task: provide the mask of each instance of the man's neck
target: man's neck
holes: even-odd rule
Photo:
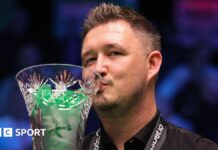
[[[145,102],[141,104],[141,103],[136,107],[135,107],[124,114],[120,115],[109,115],[105,116],[105,114],[101,116],[100,117],[104,128],[106,132],[111,139],[114,144],[116,145],[119,150],[123,150],[124,148],[124,143],[128,140],[138,132],[153,119],[157,111],[157,109],[155,101],[145,101]]]

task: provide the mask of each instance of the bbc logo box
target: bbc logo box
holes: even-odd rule
[[[13,132],[12,128],[0,128],[0,137],[12,137],[13,136]]]

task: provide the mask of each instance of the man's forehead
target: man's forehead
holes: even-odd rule
[[[92,48],[96,46],[109,44],[110,45],[114,45],[119,42],[120,44],[122,37],[127,37],[123,34],[131,33],[129,32],[130,28],[130,25],[124,21],[120,20],[118,21],[112,21],[105,24],[101,24],[95,27],[89,31],[86,35],[82,44],[82,48],[88,49]]]
[[[99,23],[101,24],[97,25],[91,29],[90,30],[87,34],[86,36],[85,39],[87,36],[88,35],[90,35],[88,34],[94,32],[92,31],[99,33],[100,36],[102,34],[98,31],[103,30],[108,33],[119,32],[123,31],[124,30],[131,29],[130,25],[131,24],[124,20],[112,20],[104,23]]]
[[[116,20],[110,21],[109,22],[101,24],[95,27],[88,32],[85,37],[82,46],[82,56],[84,55],[91,54],[91,52],[86,53],[88,52],[87,51],[99,49],[105,49],[114,47],[122,49],[125,48],[129,48],[129,42],[138,41],[147,47],[151,48],[152,47],[151,42],[150,35],[134,27],[132,27],[130,23],[124,20],[120,19]]]

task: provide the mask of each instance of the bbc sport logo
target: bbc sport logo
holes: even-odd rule
[[[13,136],[13,132],[12,128],[0,128],[0,136],[1,138],[3,134],[3,137],[12,137]]]
[[[16,128],[18,129],[8,128],[0,128],[0,138],[3,137],[7,137],[22,136],[26,135],[31,136],[44,136],[45,134],[46,129],[24,129]]]

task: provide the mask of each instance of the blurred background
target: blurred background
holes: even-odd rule
[[[162,1],[154,0],[150,1],[138,0],[107,0],[103,2],[110,2],[134,8],[151,20],[160,31],[162,35],[162,42],[163,64],[161,69],[157,86],[157,102],[164,118],[169,121],[182,127],[200,134],[217,142],[218,142],[218,85],[218,1],[214,0],[172,0]],[[29,122],[23,98],[16,82],[15,76],[18,71],[28,66],[45,63],[68,63],[77,65],[81,65],[80,53],[81,43],[80,35],[83,21],[89,9],[104,1],[98,0],[48,0],[44,1],[34,0],[1,0],[0,3],[0,109],[0,128],[6,127],[21,128],[30,128]],[[2,150],[28,150],[32,149],[31,137],[24,136],[22,137],[0,138],[0,146]],[[99,121],[92,109],[87,124],[86,134],[96,130],[99,126]]]

